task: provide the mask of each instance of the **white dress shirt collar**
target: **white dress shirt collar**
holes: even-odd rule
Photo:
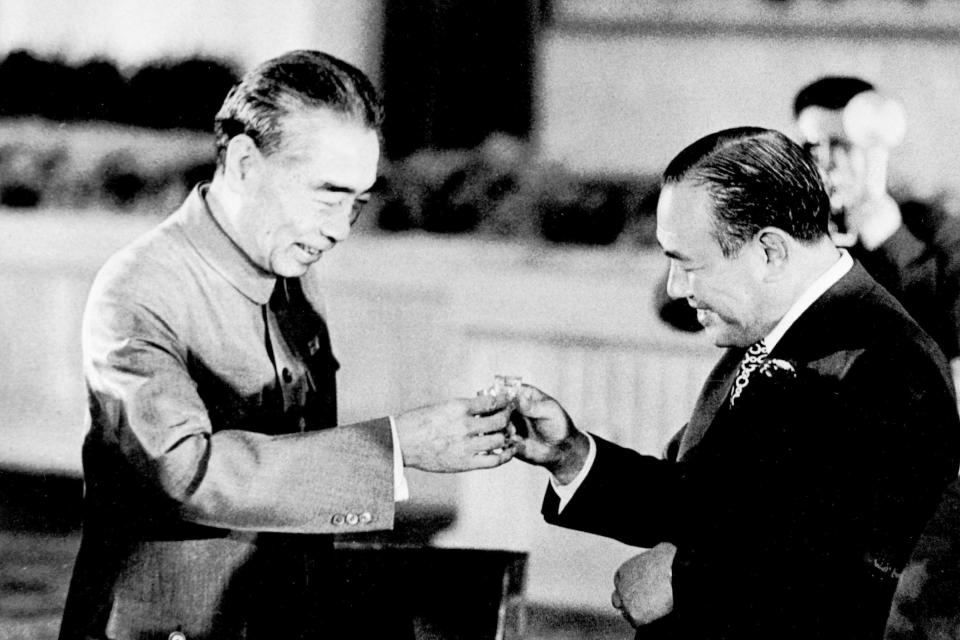
[[[853,266],[853,259],[846,250],[840,249],[841,255],[839,259],[810,285],[798,298],[767,336],[763,340],[769,352],[773,350],[776,345],[788,330],[802,314],[807,309],[831,287],[850,271]]]

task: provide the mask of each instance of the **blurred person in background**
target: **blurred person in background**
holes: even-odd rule
[[[960,221],[936,205],[915,201],[897,202],[887,191],[885,167],[889,150],[895,147],[903,136],[905,120],[899,106],[862,79],[847,77],[824,77],[806,86],[797,96],[794,107],[798,127],[810,151],[825,174],[835,215],[835,238],[852,250],[874,277],[895,294],[921,326],[929,332],[950,360],[955,386],[960,383]],[[960,482],[954,481],[944,494],[940,505],[921,536],[899,580],[885,636],[888,640],[960,639]]]
[[[657,209],[657,238],[670,262],[668,293],[691,304],[715,345],[727,348],[707,379],[689,422],[674,436],[663,459],[641,454],[580,430],[558,402],[534,387],[524,386],[519,396],[518,459],[544,467],[552,474],[541,511],[549,523],[610,537],[648,550],[624,562],[615,574],[612,602],[643,639],[864,639],[882,638],[898,573],[960,460],[960,426],[947,364],[940,350],[892,296],[830,238],[830,203],[818,170],[804,150],[779,132],[741,127],[712,134],[685,148],[667,167]]]
[[[900,103],[876,90],[872,84],[856,77],[826,76],[801,88],[794,101],[794,113],[803,144],[823,174],[832,206],[831,232],[838,245],[848,247],[851,253],[879,283],[888,289],[938,344],[951,363],[955,384],[960,384],[960,220],[938,204],[912,200],[897,202],[889,193],[886,167],[890,151],[900,143],[907,124]],[[667,299],[664,280],[657,291],[657,304],[662,318],[673,326],[690,331],[701,330],[694,311],[681,299]]]
[[[506,399],[487,396],[455,400],[355,424],[337,426],[334,358],[324,317],[316,264],[325,252],[346,239],[377,177],[382,113],[379,94],[361,72],[345,62],[317,51],[295,51],[268,61],[247,74],[228,94],[215,121],[217,168],[211,183],[199,185],[165,222],[112,257],[99,272],[89,296],[82,329],[84,369],[89,401],[88,429],[83,446],[85,490],[83,532],[61,626],[63,640],[95,638],[275,638],[412,637],[412,622],[388,608],[390,593],[377,598],[336,569],[331,534],[391,529],[396,503],[407,495],[403,466],[445,473],[494,466],[508,461]]]

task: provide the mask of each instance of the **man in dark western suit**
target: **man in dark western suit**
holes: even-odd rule
[[[898,299],[923,329],[933,337],[950,362],[955,387],[960,389],[960,219],[936,202],[911,199],[894,200],[889,191],[886,168],[888,156],[906,130],[906,117],[896,100],[861,78],[846,76],[825,76],[808,83],[796,95],[792,109],[802,144],[822,172],[833,212],[835,241],[848,249],[875,279]],[[690,308],[681,300],[670,300],[663,280],[656,291],[656,302],[661,318],[675,328],[697,332],[701,328]]]
[[[249,72],[227,97],[216,119],[217,169],[210,183],[197,186],[177,213],[108,260],[93,283],[84,317],[82,338],[89,411],[83,458],[85,486],[82,540],[61,624],[61,639],[276,639],[410,636],[413,623],[378,606],[359,577],[341,572],[329,534],[369,532],[393,527],[395,501],[404,498],[403,466],[432,471],[454,471],[496,466],[513,456],[504,432],[508,419],[503,398],[460,399],[355,424],[337,425],[335,377],[337,366],[324,318],[318,264],[324,253],[346,239],[377,177],[382,111],[379,97],[367,78],[351,65],[318,51],[294,51],[272,59]],[[374,598],[381,606],[392,602],[389,592]]]
[[[711,134],[687,147],[667,166],[657,212],[657,238],[670,262],[669,294],[687,301],[716,345],[727,348],[705,384],[689,422],[673,439],[663,459],[631,451],[580,430],[557,402],[532,386],[520,393],[521,439],[517,456],[552,472],[542,512],[549,523],[607,536],[650,550],[624,562],[615,575],[612,602],[643,638],[865,639],[881,637],[897,573],[943,488],[955,474],[960,454],[960,432],[948,370],[942,353],[893,298],[828,237],[829,204],[819,173],[803,149],[777,131],[742,127]]]

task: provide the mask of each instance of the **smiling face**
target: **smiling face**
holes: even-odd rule
[[[685,298],[697,311],[697,318],[717,346],[747,346],[764,337],[772,325],[763,319],[763,250],[757,251],[750,241],[733,257],[725,257],[714,235],[713,202],[706,187],[687,181],[666,184],[662,189],[657,209],[657,238],[665,254],[670,260],[667,291],[672,298]]]
[[[379,138],[375,131],[330,110],[318,108],[282,116],[282,143],[276,151],[265,156],[246,135],[230,141],[243,175],[239,210],[234,218],[235,240],[255,264],[266,271],[284,277],[299,277],[328,250],[348,237],[355,215],[369,197],[369,191],[376,180],[380,149]]]

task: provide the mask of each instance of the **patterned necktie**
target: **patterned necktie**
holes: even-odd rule
[[[749,382],[750,378],[756,371],[767,359],[769,355],[769,350],[762,339],[749,347],[740,363],[737,374],[733,384],[729,398],[729,403],[732,408]]]

